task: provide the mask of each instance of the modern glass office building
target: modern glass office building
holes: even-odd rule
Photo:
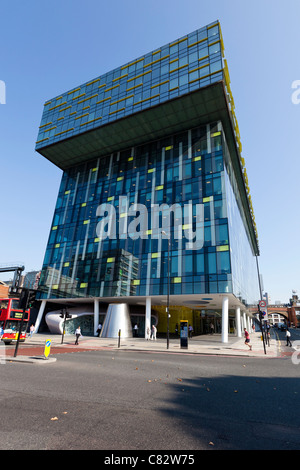
[[[40,311],[38,318],[39,323],[48,306],[74,305],[79,313],[73,316],[69,326],[81,323],[86,333],[93,334],[99,322],[105,321],[110,306],[123,305],[124,314],[139,325],[139,334],[143,336],[147,326],[156,322],[159,333],[166,334],[167,324],[166,302],[169,298],[170,331],[174,332],[181,319],[188,320],[197,335],[206,333],[211,322],[226,343],[228,333],[240,333],[240,318],[249,321],[247,306],[257,302],[259,294],[255,257],[259,254],[256,228],[234,104],[219,21],[215,22],[71,90],[46,102],[36,144],[36,151],[62,169],[63,173],[39,284]],[[59,324],[59,315],[50,314],[52,325]]]

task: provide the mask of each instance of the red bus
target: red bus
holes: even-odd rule
[[[0,326],[2,326],[4,333],[2,337],[2,341],[6,344],[10,344],[13,340],[17,340],[21,321],[22,320],[23,310],[19,308],[19,299],[10,298],[0,299]],[[25,311],[24,320],[21,333],[19,341],[24,343],[26,336],[26,332],[30,316],[30,309]]]

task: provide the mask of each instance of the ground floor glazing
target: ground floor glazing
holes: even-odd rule
[[[216,334],[221,334],[225,343],[228,335],[242,336],[244,328],[250,329],[254,320],[247,310],[240,306],[234,306],[232,300],[226,303],[227,297],[223,297],[219,302],[221,308],[197,307],[189,307],[181,305],[169,305],[169,323],[168,320],[167,309],[166,305],[159,305],[151,304],[151,299],[149,298],[145,305],[140,306],[127,304],[129,315],[129,322],[131,325],[131,332],[133,337],[146,337],[146,332],[147,326],[151,329],[152,325],[156,325],[158,337],[165,337],[169,328],[169,334],[171,338],[179,335],[181,321],[186,321],[193,336]],[[99,309],[99,301],[94,298],[94,310],[90,303],[90,311],[86,312],[84,307],[79,315],[72,315],[72,307],[68,310],[72,317],[65,322],[65,334],[73,334],[79,325],[84,336],[98,336],[97,330],[99,323],[103,326],[107,317],[108,306]],[[42,302],[37,322],[39,323],[40,319],[43,314],[42,306],[46,304],[46,300]],[[60,321],[62,329],[62,321],[57,310],[57,322]]]

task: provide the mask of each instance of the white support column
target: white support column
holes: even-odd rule
[[[35,326],[35,333],[37,333],[38,332],[41,320],[42,319],[46,304],[47,300],[42,300],[42,302],[39,309],[38,315],[36,319]]]
[[[247,324],[248,328],[247,328],[250,335],[251,330],[250,317],[251,316],[247,315]]]
[[[94,301],[94,333],[95,337],[97,333],[97,329],[99,324],[99,300],[95,298]]]
[[[246,328],[247,330],[247,325],[246,312],[243,312],[243,329]]]
[[[224,296],[222,299],[222,341],[223,343],[227,343],[228,341],[228,325],[229,305],[229,300],[227,296]]]
[[[147,327],[149,327],[150,333],[151,335],[151,297],[147,297],[146,299],[146,303],[145,320],[145,338],[147,338]]]
[[[236,325],[237,337],[242,337],[241,330],[241,320],[240,307],[236,307],[236,312],[235,310],[236,316]]]

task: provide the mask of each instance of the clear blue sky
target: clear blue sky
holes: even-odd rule
[[[34,151],[44,101],[55,96],[209,23],[220,19],[236,108],[259,237],[261,253],[259,262],[264,281],[264,288],[271,296],[271,300],[289,301],[292,289],[300,291],[300,268],[298,242],[300,231],[299,200],[300,150],[300,106],[292,103],[292,82],[300,79],[299,41],[300,0],[253,0],[249,2],[238,0],[150,0],[48,0],[2,0],[0,7],[1,22],[0,37],[1,56],[0,77],[6,84],[6,105],[0,104],[1,216],[0,263],[23,261],[27,270],[41,269],[62,172]],[[11,277],[5,273],[0,279]]]

